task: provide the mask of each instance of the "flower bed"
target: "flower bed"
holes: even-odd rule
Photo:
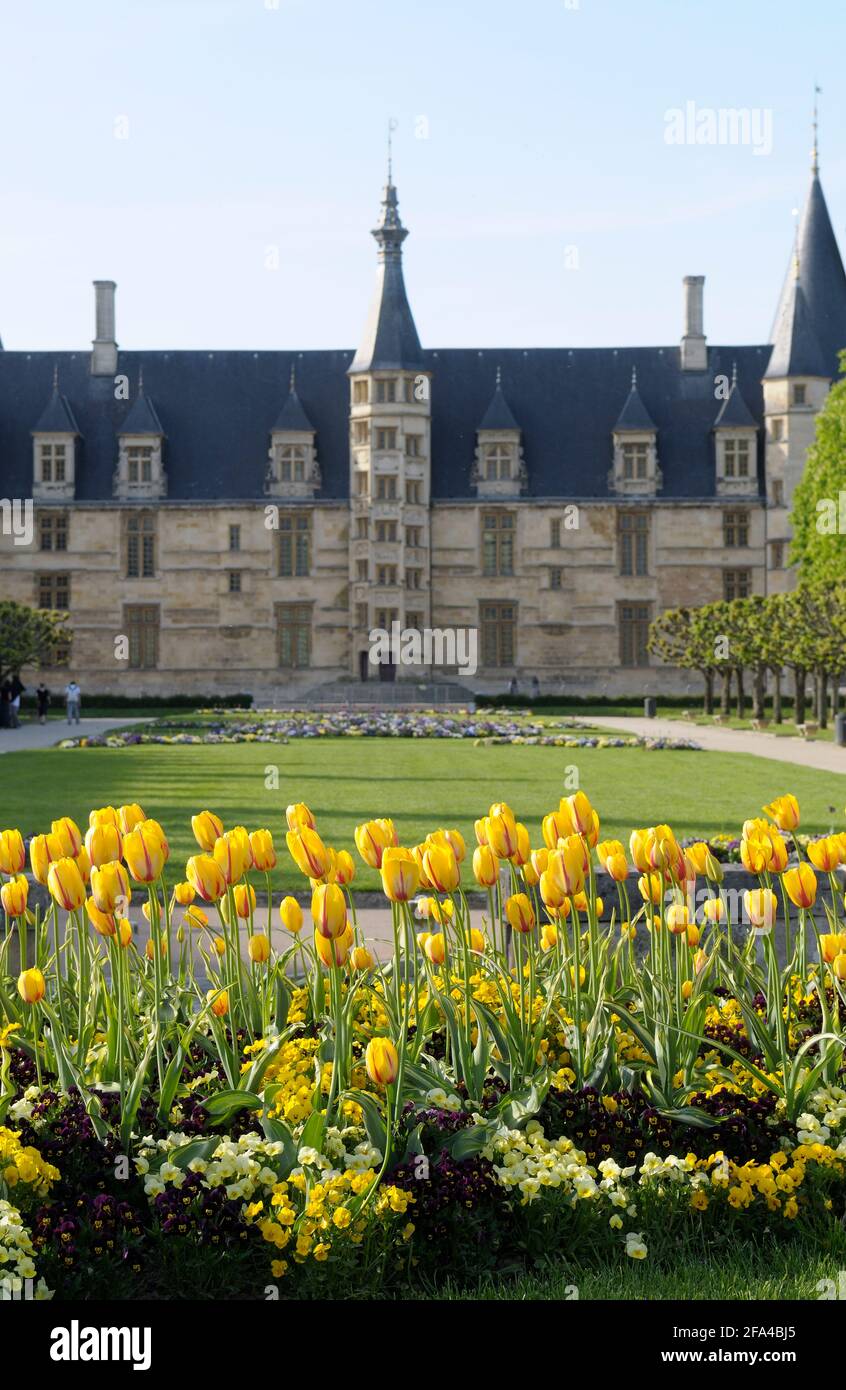
[[[454,714],[431,712],[294,712],[244,720],[226,719],[214,724],[204,721],[160,721],[151,729],[126,730],[103,735],[66,738],[57,746],[66,749],[93,747],[123,748],[141,745],[206,745],[248,743],[276,743],[303,738],[350,737],[468,739],[487,745],[516,744],[560,747],[682,749],[699,750],[697,743],[683,739],[645,739],[636,737],[581,733],[571,721],[543,724],[513,717],[502,711],[475,715],[466,711]]]
[[[36,1298],[253,1297],[274,1284],[282,1296],[328,1297],[350,1288],[408,1292],[448,1274],[461,1279],[550,1260],[641,1260],[672,1243],[815,1234],[822,1240],[843,1217],[846,1194],[846,1090],[843,1073],[846,924],[836,870],[846,859],[846,834],[800,843],[796,800],[782,797],[742,828],[741,860],[758,881],[733,915],[718,860],[704,841],[682,848],[666,825],[634,831],[629,846],[601,840],[598,814],[580,791],[544,818],[536,849],[508,806],[496,804],[478,822],[472,855],[456,830],[434,830],[420,846],[400,847],[390,820],[369,821],[355,830],[356,855],[379,872],[394,926],[392,959],[377,963],[357,924],[354,854],[325,845],[306,805],[288,807],[287,850],[311,887],[310,924],[293,896],[258,910],[255,891],[277,862],[271,832],[226,829],[211,811],[191,819],[199,851],[174,873],[165,831],[137,806],[93,810],[85,836],[67,816],[29,844],[31,872],[50,892],[49,908],[29,912],[23,839],[15,829],[0,833],[6,931],[0,958],[0,1275],[15,1293],[30,1280]],[[487,894],[484,930],[470,924],[465,887]],[[136,934],[125,914],[132,894],[142,893],[148,931]],[[786,963],[780,966],[773,939],[777,905],[785,916]],[[24,957],[17,981],[5,973],[13,934]],[[599,869],[614,883],[616,902],[596,899]],[[827,930],[806,932],[821,905]],[[696,878],[704,879],[710,894],[697,909]],[[648,942],[645,959],[634,956],[639,934]]]

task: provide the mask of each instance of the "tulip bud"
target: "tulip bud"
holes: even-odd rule
[[[226,1016],[229,1010],[229,1003],[227,991],[217,992],[212,990],[207,992],[207,997],[210,1001],[211,1012],[215,1017],[220,1018]]]
[[[91,891],[93,900],[100,913],[111,914],[117,909],[125,911],[131,899],[131,890],[128,876],[123,864],[114,861],[93,869],[91,876]]]
[[[383,851],[380,870],[384,894],[391,902],[407,902],[413,895],[417,888],[419,880],[419,869],[413,854],[409,850],[399,847],[389,846]]]
[[[249,920],[255,909],[256,897],[254,889],[248,884],[238,884],[233,891],[236,915],[243,920]]]
[[[445,959],[445,940],[443,932],[434,934],[426,934],[426,939],[423,945],[424,952],[428,960],[435,965],[442,965]]]
[[[353,931],[347,926],[341,935],[334,937],[327,937],[316,929],[314,933],[314,943],[316,952],[319,958],[327,968],[339,968],[344,965],[353,943]]]
[[[11,918],[17,918],[23,916],[27,911],[28,881],[25,875],[19,874],[11,879],[0,888],[0,901],[7,915]]]
[[[103,864],[119,860],[122,856],[122,838],[121,833],[116,826],[108,825],[95,825],[87,830],[85,837],[85,847],[92,866],[98,867]]]
[[[513,930],[520,933],[530,933],[535,925],[535,914],[531,903],[527,895],[521,893],[510,896],[505,902],[505,912],[506,918]]]
[[[499,876],[499,861],[488,844],[476,848],[473,855],[472,863],[474,876],[481,887],[491,887],[495,885]]]
[[[337,852],[335,860],[335,869],[336,881],[342,886],[347,886],[354,880],[356,871],[354,860],[348,851],[343,849]]]
[[[167,844],[155,822],[145,821],[127,834],[123,841],[123,857],[131,875],[136,881],[149,884],[158,879],[162,873],[167,857]]]
[[[107,938],[115,936],[117,928],[114,916],[109,912],[102,911],[97,905],[93,898],[88,898],[85,904],[87,915],[92,925],[99,935]]]
[[[320,884],[314,890],[311,903],[312,916],[317,932],[324,937],[333,939],[338,938],[345,932],[347,923],[345,898],[338,884]]]
[[[52,822],[51,829],[52,833],[60,844],[63,856],[74,858],[79,852],[83,843],[81,831],[73,819],[69,817],[63,817]]]
[[[26,860],[24,844],[20,831],[16,829],[10,829],[0,832],[0,873],[10,876],[18,875],[24,870]]]
[[[133,933],[131,924],[128,919],[122,918],[117,923],[117,938],[121,947],[128,947],[133,938]]]
[[[287,806],[286,813],[286,820],[289,831],[295,831],[304,827],[314,830],[316,829],[316,820],[309,808],[303,802]]]
[[[279,911],[282,924],[285,929],[295,936],[302,930],[303,922],[303,915],[301,907],[295,898],[289,895],[284,898],[280,904]]]
[[[306,825],[296,830],[289,830],[286,836],[286,842],[292,857],[300,870],[309,878],[319,880],[325,878],[331,867],[331,856],[317,832]]]
[[[392,820],[380,819],[360,824],[355,828],[354,835],[355,844],[362,859],[371,868],[380,869],[384,852],[388,847],[396,845],[396,834]]]
[[[350,954],[349,961],[352,969],[359,971],[363,971],[371,969],[374,964],[374,958],[369,950],[362,946],[354,947]]]
[[[186,865],[186,877],[198,896],[207,902],[218,901],[226,891],[226,881],[222,870],[217,862],[211,855],[203,854],[190,857]]]
[[[277,858],[271,833],[268,829],[259,829],[251,833],[249,838],[253,862],[256,869],[261,872],[268,872],[276,866]]]
[[[23,1002],[29,1005],[33,1005],[39,1002],[44,997],[46,985],[44,977],[40,969],[33,967],[21,973],[18,979],[17,986],[18,993]]]
[[[686,1001],[691,997],[693,990],[693,982],[690,980],[686,980],[682,982],[681,989],[682,998]]]
[[[817,889],[817,878],[811,866],[803,862],[796,867],[784,873],[783,880],[785,890],[791,901],[799,908],[806,909],[812,906],[815,902]]]
[[[248,941],[248,954],[251,961],[255,964],[265,964],[269,958],[271,949],[270,942],[266,934],[259,932],[251,936]]]
[[[196,895],[193,886],[186,880],[175,885],[173,892],[174,901],[181,906],[189,906],[193,902]]]
[[[147,818],[141,806],[136,803],[120,806],[117,812],[118,825],[123,834],[128,833],[146,820]]]
[[[459,885],[460,873],[458,864],[452,846],[428,843],[424,846],[422,858],[425,875],[437,892],[444,893],[455,891]]]

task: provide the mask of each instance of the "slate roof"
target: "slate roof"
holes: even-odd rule
[[[846,275],[818,175],[814,172],[800,222],[795,250],[789,265],[772,332],[773,354],[767,373],[768,378],[790,374],[823,376],[836,380],[839,376],[839,352],[846,348]]]
[[[772,349],[765,344],[748,347],[709,347],[707,372],[681,372],[678,346],[616,349],[447,349],[422,352],[422,367],[432,373],[432,496],[437,499],[475,497],[470,485],[479,425],[490,402],[491,379],[500,364],[513,417],[519,421],[528,476],[527,497],[583,499],[608,497],[607,476],[612,460],[612,434],[634,365],[656,429],[663,487],[658,500],[715,498],[714,426],[714,378],[737,367],[738,386],[757,424],[763,421],[762,376]],[[339,499],[349,496],[349,390],[347,376],[352,350],[300,352],[119,352],[118,372],[127,374],[134,394],[143,365],[145,400],[154,401],[164,425],[168,501],[262,499],[270,433],[279,415],[279,386],[296,362],[297,382],[314,428],[323,482],[318,498]],[[0,496],[28,497],[32,479],[31,431],[51,393],[55,365],[81,436],[77,442],[77,500],[110,502],[120,434],[127,425],[127,402],[115,400],[113,378],[90,375],[90,353],[6,352],[0,353]]]
[[[364,333],[350,370],[397,369],[423,370],[423,354],[405,289],[402,265],[402,244],[408,234],[399,217],[397,191],[390,179],[384,189],[380,219],[372,233],[380,250],[376,285]]]
[[[273,426],[273,431],[284,432],[314,432],[314,427],[305,410],[293,385]]]

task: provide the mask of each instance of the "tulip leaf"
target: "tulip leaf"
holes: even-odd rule
[[[299,1143],[299,1147],[309,1147],[321,1151],[325,1129],[325,1115],[323,1111],[314,1109],[303,1129]]]
[[[275,980],[276,1003],[275,1008],[275,1026],[279,1033],[286,1027],[293,995],[293,991],[283,971],[277,969]]]
[[[213,1094],[202,1102],[205,1111],[212,1122],[218,1124],[227,1122],[236,1114],[245,1109],[255,1110],[261,1108],[263,1103],[261,1097],[250,1091],[233,1089],[228,1089]]]
[[[477,1124],[473,1123],[455,1132],[440,1146],[442,1150],[446,1150],[457,1162],[479,1153],[490,1141],[496,1132],[497,1126],[493,1124]]]
[[[342,1098],[350,1099],[360,1106],[363,1112],[364,1124],[369,1140],[384,1158],[388,1139],[387,1128],[377,1103],[371,1095],[358,1089],[352,1088],[342,1093]]]
[[[283,1147],[283,1153],[272,1165],[278,1173],[280,1181],[284,1181],[297,1163],[298,1147],[291,1130],[283,1121],[276,1117],[272,1117],[264,1113],[261,1122],[263,1133],[268,1140],[281,1143]]]
[[[221,1137],[216,1136],[198,1138],[179,1146],[170,1152],[167,1160],[178,1168],[185,1170],[194,1159],[210,1160],[221,1143]]]
[[[138,1064],[132,1082],[123,1102],[120,1125],[120,1131],[121,1139],[124,1149],[128,1150],[132,1131],[139,1107],[143,1088],[148,1068],[156,1046],[156,1036],[154,1032],[149,1041],[148,1045]]]

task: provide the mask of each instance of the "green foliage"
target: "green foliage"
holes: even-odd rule
[[[29,665],[40,663],[44,656],[70,640],[70,633],[64,624],[67,614],[47,610],[35,609],[11,600],[2,600],[0,604],[0,681]]]
[[[816,421],[816,438],[807,455],[803,475],[794,494],[791,518],[793,533],[791,560],[798,565],[802,581],[846,581],[846,539],[838,530],[838,513],[841,494],[846,494],[846,376],[833,386]],[[841,370],[846,372],[846,351],[841,356]]]

